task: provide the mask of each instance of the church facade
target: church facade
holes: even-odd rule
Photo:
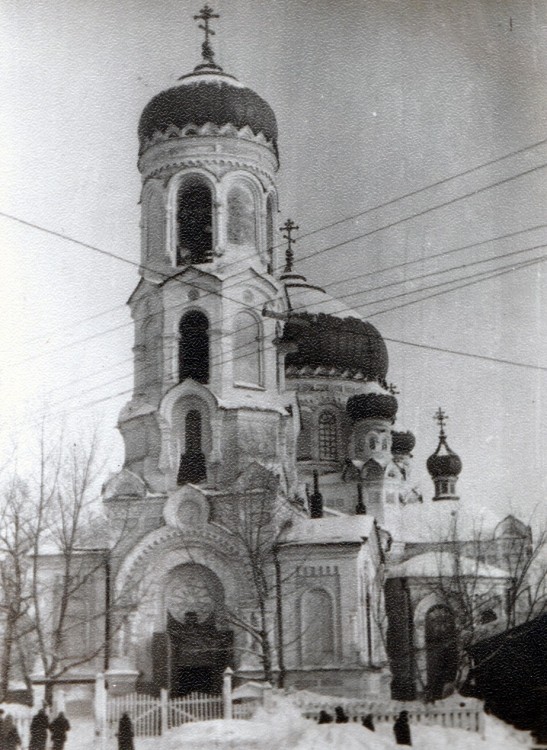
[[[280,246],[276,175],[279,166],[276,117],[267,102],[217,65],[206,34],[201,64],[151,100],[140,117],[138,166],[142,177],[140,279],[128,303],[134,322],[134,394],[119,416],[119,428],[125,444],[125,467],[103,485],[104,505],[116,547],[112,554],[112,588],[122,616],[113,610],[111,668],[133,676],[139,690],[169,689],[173,695],[220,689],[223,669],[232,667],[239,678],[262,678],[333,694],[415,696],[428,687],[439,697],[456,669],[441,644],[456,639],[450,614],[432,590],[432,546],[408,543],[403,532],[405,508],[424,501],[410,476],[415,436],[397,427],[397,397],[388,379],[388,353],[380,331],[293,269],[293,222],[287,220]],[[447,445],[442,412],[439,445],[428,461],[436,502],[457,505],[457,481],[463,462]],[[495,555],[481,563],[480,577],[497,587],[493,616],[501,619],[509,576]],[[212,17],[206,6],[201,17],[207,29]]]

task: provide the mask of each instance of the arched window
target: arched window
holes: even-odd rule
[[[337,460],[338,455],[337,436],[337,427],[335,415],[332,412],[326,411],[319,416],[319,460]]]
[[[448,607],[443,605],[436,605],[427,612],[425,620],[425,633],[427,676],[427,691],[429,700],[442,699],[445,685],[454,682],[457,670],[458,658],[457,638],[454,615]]]
[[[186,263],[205,263],[211,259],[213,238],[212,231],[212,195],[211,190],[205,182],[197,177],[182,184],[177,194],[177,266]]]
[[[234,379],[235,383],[245,383],[257,385],[262,385],[261,338],[261,331],[259,322],[252,313],[244,311],[237,314],[235,320],[233,342],[233,357]]]
[[[162,259],[164,254],[164,212],[162,195],[157,192],[153,192],[148,199],[146,213],[146,241],[145,256],[147,260],[153,258]]]
[[[202,421],[201,414],[197,409],[193,409],[187,412],[184,423],[184,452],[181,456],[177,480],[179,485],[188,482],[196,483],[203,481],[206,477],[206,467],[205,456],[202,450]]]
[[[324,589],[314,589],[305,593],[301,600],[302,665],[321,665],[332,663],[335,659],[333,603],[330,595]]]
[[[241,186],[234,186],[229,192],[227,201],[228,211],[228,242],[239,245],[253,243],[255,239],[255,217],[253,197],[249,190]]]
[[[179,363],[179,378],[181,382],[187,378],[191,378],[200,383],[205,384],[209,382],[209,343],[208,320],[204,313],[197,311],[190,311],[182,317],[180,324]]]

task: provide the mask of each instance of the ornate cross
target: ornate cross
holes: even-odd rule
[[[395,384],[391,383],[390,382],[387,388],[387,389],[391,395],[398,395],[400,392]]]
[[[440,427],[440,435],[443,436],[445,435],[444,431],[444,427],[448,419],[448,417],[444,411],[443,411],[440,406],[434,416],[434,418],[438,423]]]
[[[300,228],[289,218],[280,229],[281,231],[285,230],[286,234],[283,234],[283,238],[287,240],[286,259],[286,263],[284,273],[292,273],[294,258],[294,253],[291,246],[297,241],[292,236],[292,232]]]
[[[204,30],[205,34],[205,38],[202,44],[202,56],[205,61],[212,65],[214,64],[214,53],[208,38],[215,35],[215,31],[209,27],[209,23],[212,19],[216,19],[220,18],[220,15],[214,13],[212,8],[205,4],[198,15],[194,15],[194,20],[202,20],[204,24],[198,24],[198,28]]]

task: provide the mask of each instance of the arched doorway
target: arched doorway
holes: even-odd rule
[[[154,672],[163,686],[168,687],[172,696],[185,695],[192,692],[211,693],[216,694],[222,691],[222,672],[233,662],[233,632],[228,628],[223,585],[214,572],[205,566],[195,563],[185,563],[171,570],[165,580],[166,632],[155,636],[156,644],[164,644],[156,649]]]
[[[457,635],[454,616],[451,610],[445,605],[436,605],[428,610],[425,620],[425,633],[427,680],[427,695],[430,700],[436,700],[442,698],[445,685],[454,682],[457,673],[458,657]]]

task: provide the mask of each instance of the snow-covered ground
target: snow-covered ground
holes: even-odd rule
[[[251,720],[221,720],[188,724],[166,733],[162,738],[135,739],[135,750],[396,750],[391,724],[379,724],[373,733],[357,724],[335,725],[317,725],[313,721],[304,719],[287,698],[268,711],[261,708]],[[413,747],[422,750],[523,750],[533,747],[528,733],[519,732],[497,720],[487,716],[484,740],[476,733],[433,726],[411,726]],[[72,724],[65,750],[96,750],[92,721],[68,716]],[[107,750],[114,750],[117,744],[113,740]],[[5,704],[4,710],[15,713],[11,706]]]

